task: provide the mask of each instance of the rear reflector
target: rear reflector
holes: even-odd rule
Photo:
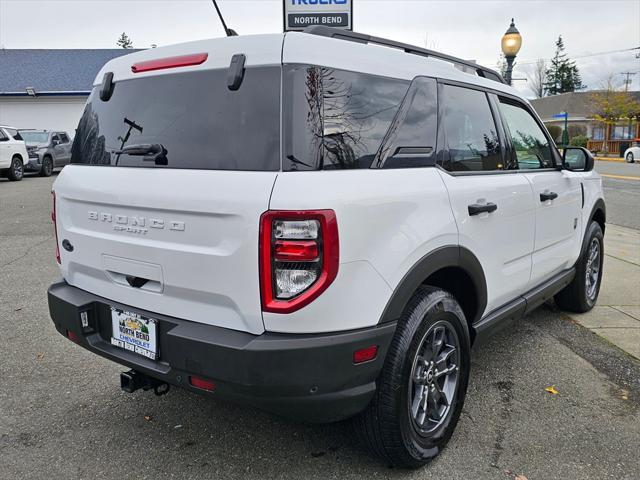
[[[370,361],[375,359],[377,355],[378,346],[371,346],[366,348],[355,351],[353,355],[353,360],[354,364],[358,364]]]
[[[133,73],[140,73],[150,71],[199,65],[205,62],[208,57],[208,53],[198,53],[200,54],[195,54],[171,57],[140,62],[132,65],[131,69]]]
[[[193,387],[212,392],[216,389],[216,385],[213,381],[204,379],[199,377],[191,376],[189,378],[189,382]]]
[[[66,331],[67,337],[68,339],[77,344],[80,344],[80,337],[75,333],[72,331],[68,330]]]

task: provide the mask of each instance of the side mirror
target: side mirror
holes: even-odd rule
[[[61,143],[61,141],[57,139],[53,139],[52,141],[52,145],[55,146],[60,145]]]
[[[563,160],[563,167],[568,170],[578,172],[588,172],[593,170],[594,166],[594,158],[590,151],[582,147],[567,147],[564,149]]]

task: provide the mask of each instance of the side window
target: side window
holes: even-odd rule
[[[437,126],[437,83],[434,79],[423,77],[417,77],[412,83],[402,106],[391,125],[377,157],[376,166],[380,168],[407,168],[429,166],[435,165]]]
[[[15,140],[18,141],[22,141],[23,139],[17,130],[13,129],[7,129],[8,134]]]
[[[52,143],[57,141],[58,142],[60,143],[60,137],[56,134],[55,133],[52,137]]]
[[[503,170],[500,142],[496,127],[487,96],[484,92],[456,86],[444,85],[441,99],[443,116],[442,123],[445,153],[444,151],[443,167],[447,170],[453,172],[468,171],[488,171]]]
[[[542,129],[531,114],[523,107],[509,100],[500,99],[500,109],[506,124],[507,135],[510,135],[513,146],[513,153],[517,167],[522,170],[535,169],[550,168],[554,167],[553,158],[549,142]]]
[[[283,106],[284,116],[284,156],[282,165],[283,171],[343,169],[367,169],[371,167],[376,157],[409,87],[409,82],[402,80],[353,72],[320,66],[293,65],[285,67]]]
[[[7,141],[8,141],[8,138],[0,128],[0,142]]]
[[[65,144],[69,143],[69,139],[67,135],[65,133],[61,133],[60,136],[61,141],[64,145]]]

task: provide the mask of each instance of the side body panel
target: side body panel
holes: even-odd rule
[[[526,291],[531,271],[531,255],[534,243],[535,221],[533,194],[529,181],[519,173],[509,174],[455,176],[439,170],[448,191],[459,232],[459,245],[474,253],[480,262],[485,274],[487,286],[487,304],[485,313],[500,307]],[[471,216],[469,212],[469,205],[489,203],[495,203],[498,209],[494,212]]]
[[[554,275],[573,266],[580,252],[583,227],[580,213],[582,206],[582,195],[580,181],[575,172],[564,171],[551,171],[531,172],[524,175],[531,183],[534,193],[536,226],[535,235],[535,244],[532,259],[532,270],[529,288],[533,288]],[[556,199],[542,201],[540,195],[551,193],[559,195]]]
[[[377,324],[395,288],[410,269],[425,255],[443,246],[457,246],[458,239],[457,230],[444,184],[435,168],[413,168],[392,170],[355,170],[281,173],[276,182],[270,205],[273,210],[332,209],[336,212],[340,239],[340,265],[337,278],[327,290],[311,304],[295,313],[284,315],[269,313],[263,314],[266,330],[275,332],[306,333],[355,329]]]

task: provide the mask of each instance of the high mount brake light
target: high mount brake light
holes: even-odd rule
[[[311,211],[267,211],[262,215],[260,223],[260,275],[262,306],[263,311],[275,313],[291,313],[305,307],[327,289],[337,276],[339,263],[339,238],[336,216],[334,210],[315,210]]]
[[[55,191],[52,191],[52,206],[51,219],[53,223],[56,245],[55,254],[57,263],[61,265],[61,259],[58,239],[57,226],[56,202],[56,196]]]
[[[182,67],[199,65],[205,62],[208,57],[208,53],[200,53],[198,54],[184,55],[146,61],[136,63],[131,67],[132,73],[139,73],[158,70]]]

